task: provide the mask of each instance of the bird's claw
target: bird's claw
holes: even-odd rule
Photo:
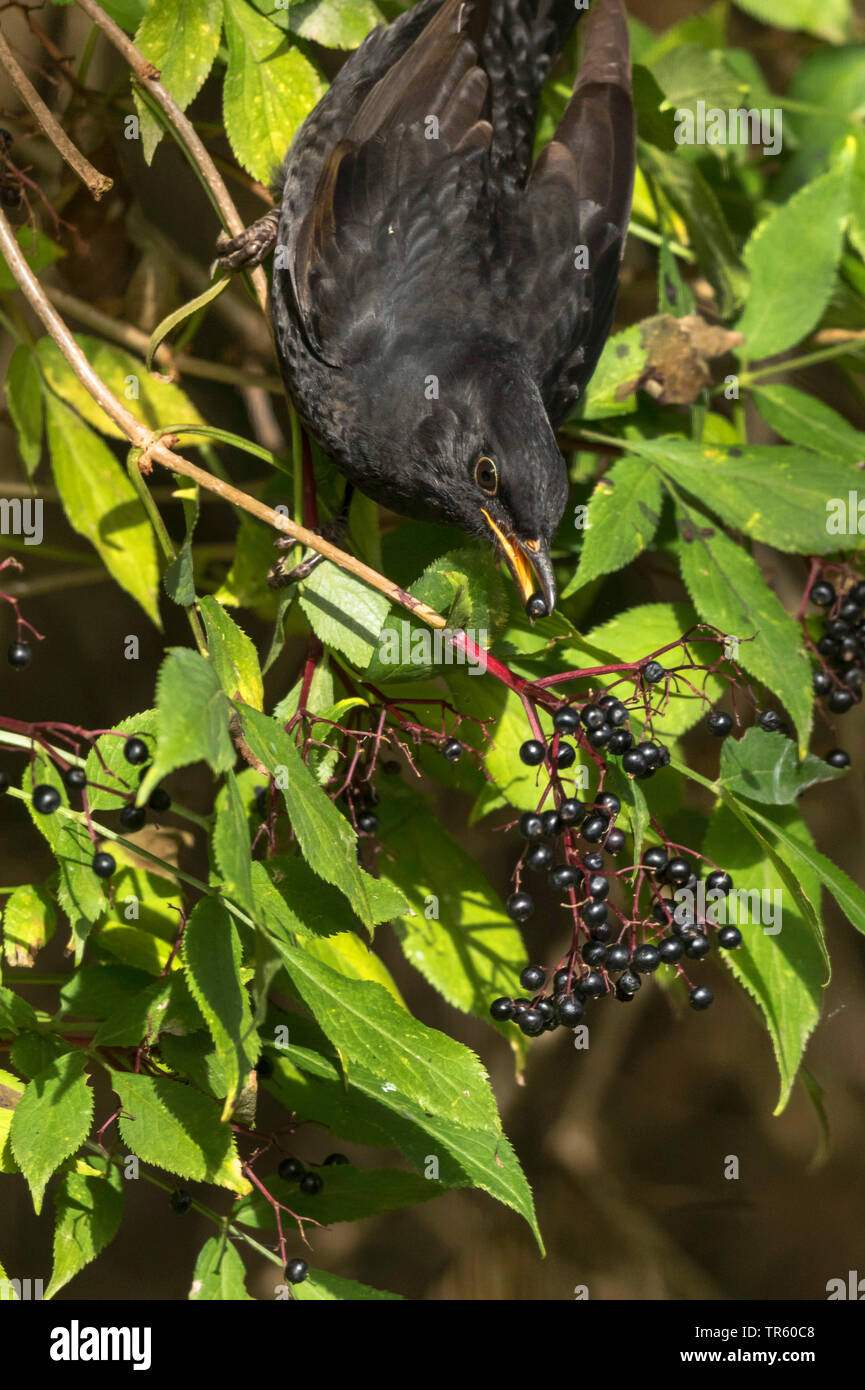
[[[281,556],[268,571],[267,582],[271,588],[278,589],[305,580],[326,557],[321,552],[313,551],[289,570],[284,569],[285,561]],[[319,528],[315,528],[314,533],[335,544],[340,544],[345,538],[347,530],[347,517],[340,514]],[[275,543],[276,547],[283,550],[293,547],[296,543],[291,536],[279,536]]]
[[[279,219],[279,209],[273,209],[234,237],[230,237],[224,232],[219,235],[216,244],[217,256],[211,268],[211,273],[218,269],[229,273],[252,268],[260,264],[276,243]]]

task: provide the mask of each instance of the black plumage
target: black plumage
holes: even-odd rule
[[[542,85],[581,13],[573,0],[423,0],[393,23],[368,35],[298,132],[284,162],[272,293],[275,334],[287,387],[302,419],[348,479],[373,498],[406,515],[448,521],[475,535],[491,538],[504,554],[526,600],[539,581],[549,609],[556,599],[548,546],[567,504],[567,474],[554,431],[576,406],[596,364],[611,325],[631,201],[635,142],[627,24],[622,0],[594,0],[583,21],[582,61],[575,90],[553,139],[532,167],[532,148]]]

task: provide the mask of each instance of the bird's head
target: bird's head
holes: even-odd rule
[[[503,556],[525,604],[539,591],[550,614],[556,605],[556,586],[549,546],[564,512],[568,493],[567,471],[539,392],[516,352],[503,352],[500,344],[487,353],[485,344],[476,341],[462,351],[448,350],[436,371],[432,353],[412,371],[404,358],[399,374],[402,390],[401,459],[393,457],[388,470],[387,504],[396,509],[448,522],[473,535],[486,537]]]

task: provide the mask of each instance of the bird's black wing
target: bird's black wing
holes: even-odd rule
[[[323,162],[310,207],[293,233],[288,268],[296,307],[309,346],[323,361],[339,366],[369,351],[369,334],[383,330],[405,304],[410,312],[412,291],[419,285],[431,293],[431,266],[446,257],[448,240],[475,208],[492,129],[483,118],[489,82],[476,60],[489,12],[489,0],[447,0],[411,46],[370,90],[342,137]]]
[[[627,20],[622,0],[594,0],[580,31],[584,36],[582,59],[574,94],[550,144],[541,152],[522,198],[515,201],[508,231],[507,299],[503,307],[516,337],[525,345],[551,421],[555,427],[571,413],[594,370],[611,325],[618,287],[619,270],[629,220],[635,165],[635,120],[632,98]]]

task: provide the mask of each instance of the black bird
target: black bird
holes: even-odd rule
[[[632,195],[636,143],[627,26],[622,0],[594,0],[585,20],[582,60],[576,87],[552,141],[532,165],[533,143],[542,85],[581,13],[576,0],[422,0],[390,25],[373,31],[349,59],[295,137],[280,173],[281,205],[238,239],[222,242],[220,264],[232,268],[262,257],[276,239],[272,295],[275,336],[286,384],[303,421],[352,484],[388,507],[413,517],[445,521],[492,540],[505,556],[525,602],[539,583],[549,612],[557,593],[548,547],[565,509],[569,481],[554,432],[575,407],[595,367],[611,325]]]

